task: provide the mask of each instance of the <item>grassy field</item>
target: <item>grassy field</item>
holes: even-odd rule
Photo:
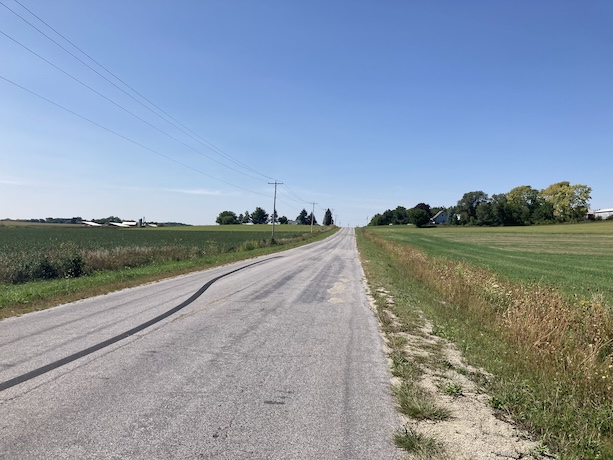
[[[491,405],[530,431],[562,459],[596,459],[613,458],[613,312],[612,280],[613,222],[518,228],[445,228],[419,229],[408,227],[370,227],[358,230],[358,240],[368,278],[375,290],[380,287],[392,293],[398,308],[406,310],[406,322],[422,316],[431,322],[437,334],[456,343],[470,362],[487,370],[496,377],[482,381],[484,390],[491,396]]]
[[[275,241],[271,242],[271,225],[146,228],[116,228],[110,227],[92,228],[68,225],[11,223],[0,225],[0,318],[91,295],[97,294],[164,277],[273,252],[320,238],[328,234],[331,228],[315,227],[312,234],[310,226],[275,226]]]
[[[451,258],[489,269],[514,281],[532,284],[551,284],[562,290],[568,295],[584,300],[590,300],[595,296],[603,298],[609,305],[613,305],[613,220],[595,223],[522,227],[499,227],[495,228],[469,227],[418,229],[410,227],[375,227],[368,230],[391,241],[412,245],[425,251],[431,256]]]

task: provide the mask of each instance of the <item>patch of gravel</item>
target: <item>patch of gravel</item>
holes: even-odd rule
[[[392,335],[404,337],[407,344],[404,349],[408,358],[412,357],[421,362],[444,362],[447,366],[421,365],[423,373],[417,383],[430,395],[436,404],[449,410],[451,417],[443,421],[418,421],[405,417],[405,428],[434,439],[444,448],[444,454],[432,458],[459,460],[520,459],[524,460],[544,458],[539,452],[540,444],[530,439],[529,435],[510,422],[497,418],[494,410],[489,403],[490,397],[479,389],[477,385],[468,375],[482,375],[487,378],[492,376],[482,369],[476,369],[465,362],[460,351],[450,342],[433,334],[431,324],[425,321],[425,326],[414,332],[396,332]],[[393,299],[389,293],[383,289],[378,289],[377,294],[385,299],[389,307],[393,304]],[[444,390],[449,387],[456,388],[455,395],[450,395]],[[380,313],[395,317],[391,311],[385,307]],[[393,377],[391,382],[394,387],[400,384],[400,379]],[[383,336],[386,343],[391,338]],[[372,297],[372,307],[376,308]],[[409,454],[407,458],[417,458]],[[546,458],[556,458],[547,454]],[[398,323],[397,317],[393,322]]]

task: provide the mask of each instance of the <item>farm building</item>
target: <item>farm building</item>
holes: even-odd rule
[[[439,211],[436,215],[431,218],[431,223],[437,225],[442,224],[446,224],[448,220],[448,216],[446,212],[447,211],[441,210],[443,211]]]
[[[613,216],[613,208],[609,208],[607,209],[601,209],[593,211],[589,211],[588,214],[588,218],[599,219],[606,219],[612,216]]]

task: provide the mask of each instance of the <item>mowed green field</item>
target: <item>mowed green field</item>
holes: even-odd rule
[[[600,297],[609,305],[613,305],[613,221],[581,224],[520,227],[444,227],[419,229],[412,227],[391,226],[387,227],[367,227],[369,231],[390,240],[412,245],[426,251],[429,255],[459,260],[488,269],[517,282],[553,285],[572,297],[588,300]]]

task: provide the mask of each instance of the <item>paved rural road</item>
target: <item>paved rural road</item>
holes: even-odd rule
[[[375,317],[368,307],[352,229],[344,229],[324,241],[273,255],[94,298],[0,322],[0,459],[386,459],[402,457],[390,439],[400,423],[390,395],[388,370]],[[190,304],[149,326],[147,322],[185,302],[208,282],[226,273]]]

